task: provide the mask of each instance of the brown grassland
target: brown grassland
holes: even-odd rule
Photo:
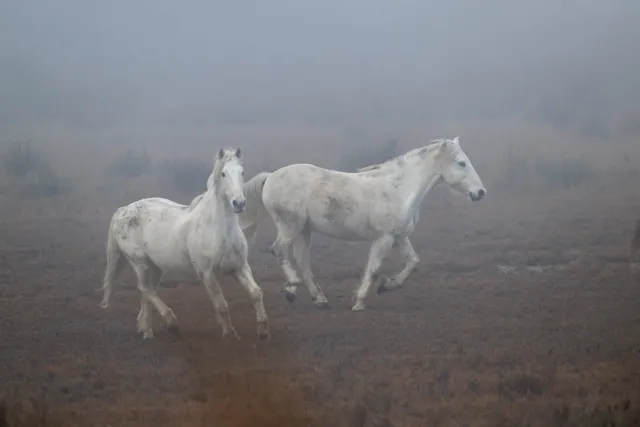
[[[206,167],[219,145],[240,145],[244,151],[248,176],[297,161],[339,168],[348,152],[366,163],[371,149],[355,148],[353,135],[317,129],[255,129],[251,131],[210,130],[188,135],[184,144],[156,143],[131,133],[138,143],[127,156],[124,146],[51,131],[34,136],[34,145],[7,143],[2,148],[0,257],[0,426],[339,426],[640,426],[640,281],[630,268],[627,250],[633,226],[640,215],[640,146],[637,141],[593,142],[539,127],[482,124],[440,129],[413,129],[395,134],[402,151],[446,132],[458,134],[488,190],[487,199],[473,204],[438,188],[428,196],[412,240],[422,262],[404,289],[379,296],[372,291],[367,311],[351,313],[351,296],[365,263],[368,246],[315,236],[312,252],[313,269],[333,308],[327,311],[316,311],[304,289],[297,304],[289,304],[280,292],[284,276],[267,250],[275,234],[269,220],[265,221],[250,255],[255,278],[263,289],[272,331],[271,341],[256,341],[253,310],[244,292],[230,279],[223,286],[241,342],[223,341],[204,287],[161,288],[160,296],[176,312],[182,332],[173,336],[154,318],[156,338],[143,341],[135,331],[139,299],[130,271],[118,282],[113,303],[106,311],[98,307],[104,264],[104,247],[109,217],[118,206],[141,197],[165,196],[187,204],[205,185],[188,174]],[[398,270],[402,262],[395,253],[383,266],[384,274]],[[517,271],[500,271],[501,265],[516,266]],[[370,136],[370,144],[381,144],[380,138]]]

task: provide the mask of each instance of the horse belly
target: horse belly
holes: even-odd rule
[[[146,254],[152,262],[162,271],[167,280],[199,280],[194,267],[188,257],[180,253],[173,254],[151,251]]]
[[[201,280],[196,273],[194,269],[186,269],[178,267],[179,268],[167,269],[163,269],[162,284],[174,284],[185,283],[183,284],[197,283],[201,282]]]
[[[371,229],[370,231],[368,225],[364,223],[358,224],[353,221],[343,221],[339,222],[329,220],[323,217],[314,218],[312,215],[311,220],[312,230],[328,236],[343,240],[354,241],[365,241],[370,240]]]

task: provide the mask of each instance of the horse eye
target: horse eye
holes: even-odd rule
[[[223,178],[227,175],[226,174],[225,172],[222,172],[221,175]]]
[[[459,160],[458,165],[462,167],[466,167],[466,162],[464,161],[460,161]]]
[[[241,175],[244,176],[244,171],[243,172],[242,170]]]

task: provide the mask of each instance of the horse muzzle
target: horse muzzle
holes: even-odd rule
[[[479,189],[478,191],[474,192],[469,192],[469,196],[472,201],[478,201],[482,199],[486,194],[486,190],[484,189]]]
[[[240,199],[242,200],[234,199],[231,204],[233,209],[236,214],[239,214],[243,212],[245,208],[246,204],[246,199]]]

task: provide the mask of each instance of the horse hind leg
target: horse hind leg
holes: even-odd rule
[[[162,270],[152,263],[149,269],[149,290],[152,296],[150,297],[151,302],[156,308],[162,317],[170,332],[178,333],[178,323],[174,311],[166,305],[157,295],[157,289],[162,280],[163,274]]]
[[[137,287],[141,294],[141,308],[138,317],[138,331],[143,334],[143,339],[148,339],[153,338],[151,305],[153,305],[160,314],[172,330],[177,321],[173,312],[157,295],[155,289],[158,285],[162,276],[162,272],[147,259],[131,262],[137,277],[138,281]]]
[[[403,237],[397,241],[399,250],[405,260],[405,267],[392,278],[383,277],[376,293],[381,294],[385,292],[403,287],[404,283],[411,273],[415,271],[420,261],[419,258],[407,237]]]
[[[146,264],[133,261],[130,262],[137,277],[137,287],[140,292],[141,304],[137,319],[137,331],[143,334],[143,339],[150,339],[154,337],[154,334],[152,328],[152,318],[148,296],[148,275],[149,277],[148,267]]]
[[[287,281],[284,285],[283,290],[288,301],[292,304],[296,299],[296,295],[298,287],[302,282],[296,268],[290,261],[289,256],[293,243],[300,231],[295,230],[288,226],[279,219],[275,221],[278,234],[274,243],[271,248],[271,252],[277,259],[285,275]]]
[[[307,228],[299,235],[293,243],[293,254],[297,267],[300,269],[304,282],[308,289],[316,306],[321,309],[331,308],[324,294],[319,285],[315,282],[310,264],[310,255],[311,233],[309,229]]]

